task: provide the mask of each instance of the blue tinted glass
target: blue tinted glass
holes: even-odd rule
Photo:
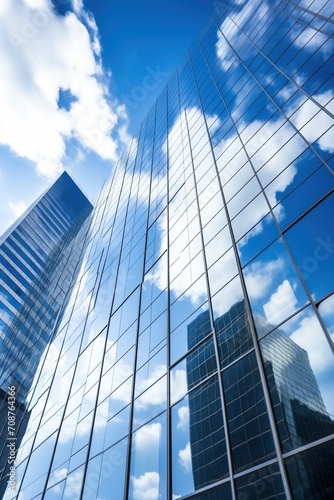
[[[333,213],[334,203],[334,195],[330,195],[287,231],[285,235],[302,276],[306,283],[311,294],[317,301],[333,291],[334,284],[334,226],[333,219],[329,214]],[[303,244],[299,244],[302,240]]]

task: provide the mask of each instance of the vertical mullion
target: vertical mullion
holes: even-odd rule
[[[128,442],[126,464],[126,470],[124,486],[124,498],[128,498],[130,483],[131,457],[132,447],[133,425],[134,408],[135,398],[135,391],[136,373],[138,349],[138,344],[140,328],[140,314],[142,298],[143,281],[145,272],[145,265],[147,246],[149,222],[149,213],[151,194],[153,165],[154,159],[154,151],[156,128],[156,124],[157,104],[156,102],[154,112],[154,126],[153,139],[152,156],[150,168],[150,178],[148,199],[146,227],[145,241],[144,250],[142,270],[142,280],[139,286],[140,290],[138,309],[138,314],[135,350],[133,374],[133,379],[131,395],[131,406],[129,424]],[[147,132],[150,117],[148,117],[146,123],[146,130]],[[142,163],[140,163],[140,173],[144,172]],[[145,146],[146,135],[143,140]],[[144,148],[143,146],[142,157],[144,153]]]
[[[172,498],[172,438],[171,401],[171,397],[170,393],[171,385],[170,380],[171,374],[170,337],[170,306],[171,302],[170,297],[170,236],[169,232],[170,226],[170,204],[169,181],[169,103],[169,88],[167,85],[166,90],[166,148],[166,177],[167,205],[166,209],[167,225],[167,288],[167,296],[167,499]]]

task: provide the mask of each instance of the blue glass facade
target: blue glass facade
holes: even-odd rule
[[[1,478],[8,471],[4,467],[7,461],[8,444],[7,413],[8,409],[7,392],[9,387],[15,387],[17,438],[17,445],[21,440],[28,422],[30,411],[25,403],[31,398],[33,390],[33,380],[45,348],[52,341],[65,307],[82,259],[92,206],[66,172],[58,179],[1,238],[0,247],[0,309],[0,366],[1,416]],[[1,484],[4,491],[6,481],[2,480]]]
[[[91,232],[82,268],[53,343],[35,377],[30,407],[31,417],[17,456],[17,498],[52,499],[156,500],[186,498],[199,500],[242,499],[330,499],[334,497],[334,360],[333,356],[334,300],[333,154],[334,150],[333,3],[307,0],[247,0],[218,2],[211,17],[142,124],[138,135],[102,190],[94,212]],[[4,498],[15,498],[9,491]]]

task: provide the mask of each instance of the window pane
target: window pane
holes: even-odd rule
[[[261,337],[275,326],[287,318],[302,306],[307,303],[307,296],[301,284],[297,273],[285,248],[281,239],[279,239],[252,261],[244,269],[244,275],[258,336]]]
[[[172,489],[173,495],[184,495],[226,477],[228,473],[228,468],[226,454],[226,446],[222,416],[220,395],[217,377],[215,376],[192,392],[172,408]]]
[[[249,467],[256,465],[269,459],[275,456],[274,444],[271,431],[258,367],[255,354],[251,353],[239,361],[223,372],[223,382],[226,402],[233,459],[236,471],[239,472]]]
[[[129,500],[138,500],[143,498],[147,498],[149,493],[149,500],[165,500],[167,495],[166,488],[167,445],[166,430],[166,414],[163,415],[142,427],[133,433],[133,440],[131,458],[131,474],[129,488]],[[118,497],[123,499],[123,496]]]
[[[274,464],[241,477],[236,482],[238,498],[243,499],[254,499],[261,500],[274,499],[285,500],[286,498],[278,465]]]
[[[332,216],[334,209],[334,195],[332,194],[324,200],[286,232],[286,238],[302,275],[314,299],[318,300],[332,292],[334,288],[334,220]]]
[[[320,324],[311,307],[308,308],[295,316],[261,340],[260,344],[276,419],[284,452],[310,443],[334,432],[334,390],[333,386],[334,374],[334,356]]]
[[[212,337],[203,343],[183,360],[174,367],[171,371],[171,402],[172,404],[182,397],[196,385],[213,373],[217,368],[215,357],[215,351]]]
[[[334,443],[333,440],[315,447],[289,458],[285,461],[290,480],[293,495],[296,498],[332,499],[334,494],[333,477],[334,449]]]

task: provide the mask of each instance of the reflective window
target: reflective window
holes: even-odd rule
[[[215,376],[192,392],[172,408],[172,489],[173,495],[184,495],[224,478],[228,473],[227,457],[219,389],[217,377]]]
[[[199,342],[212,332],[210,316],[206,303],[203,306],[199,308],[191,315],[179,326],[172,331],[170,335],[171,362],[173,363]]]
[[[167,462],[167,455],[166,418],[166,414],[163,415],[140,428],[132,434],[131,470],[130,474],[129,494],[128,498],[134,500],[138,500],[146,497],[149,491],[149,498],[153,500],[165,500],[167,497],[166,472]]]
[[[301,273],[314,299],[318,300],[332,292],[334,287],[334,227],[333,218],[328,215],[333,212],[334,206],[334,195],[332,194],[324,200],[287,231],[285,236]],[[299,244],[302,240],[303,244]]]
[[[307,303],[307,296],[301,284],[297,273],[285,248],[281,239],[279,239],[252,261],[244,268],[244,275],[258,336],[262,336],[276,325],[283,321],[301,307]]]
[[[159,350],[156,354],[151,356],[148,362],[143,365],[136,373],[135,392],[135,396],[140,394],[148,387],[163,375],[167,372],[167,351],[166,347]]]
[[[206,260],[208,268],[216,262],[232,245],[229,227],[225,227],[224,229],[217,234],[215,236],[206,246],[205,251],[206,256]]]
[[[287,459],[285,461],[292,489],[292,492],[295,497],[316,498],[320,496],[325,499],[333,497],[333,463],[334,453],[333,440],[323,444],[312,448]]]
[[[240,260],[242,267],[251,260],[274,240],[278,237],[278,231],[274,221],[273,217],[270,213],[266,216],[247,233],[237,242],[237,246]]]
[[[255,354],[251,353],[234,364],[223,372],[223,382],[227,409],[227,413],[234,465],[237,473],[247,468],[275,457],[274,445],[261,382],[259,371],[256,360]]]
[[[176,300],[172,301],[170,309],[170,325],[171,331],[178,327],[181,323],[191,316],[195,311],[199,310],[201,305],[207,301],[207,285],[206,280],[204,275],[194,283]]]
[[[215,326],[219,348],[221,367],[225,367],[253,347],[253,343],[251,335],[249,322],[245,308],[244,300],[241,300],[232,305],[230,309],[222,315],[215,318]]]
[[[88,465],[83,496],[83,500],[91,500],[99,498],[107,500],[113,500],[116,498],[123,498],[126,467],[126,460],[127,440],[123,440],[100,455],[90,460]],[[68,498],[75,498],[74,493]]]
[[[238,272],[236,260],[233,248],[231,248],[208,270],[210,289],[213,296],[220,288],[228,283]]]
[[[250,233],[250,230],[254,228],[263,217],[268,214],[269,208],[264,196],[261,192],[256,198],[252,201],[231,221],[232,227],[236,241],[243,237],[246,233]]]
[[[99,420],[96,421],[96,427],[105,427],[105,435],[103,447],[105,449],[109,448],[113,444],[117,441],[122,438],[127,434],[129,430],[130,412],[130,406],[127,406],[122,410],[118,413],[114,415],[108,420],[106,426],[103,421]]]
[[[333,337],[334,329],[334,294],[333,294],[319,304],[318,309],[318,310],[331,337],[332,341],[334,341]]]
[[[238,275],[214,295],[212,297],[212,306],[214,318],[218,323],[217,325],[218,331],[220,327],[219,322],[219,318],[227,313],[231,308],[233,306],[244,298],[243,294],[239,275]]]
[[[323,166],[317,170],[279,204],[275,207],[273,211],[283,229],[284,229],[301,215],[306,210],[316,202],[323,196],[333,189],[334,185],[333,175]]]
[[[171,403],[174,403],[186,394],[192,388],[217,370],[213,340],[211,338],[203,343],[190,354],[181,362],[176,365],[171,371]],[[197,345],[196,339],[191,339],[191,334],[199,330],[193,329],[188,331],[189,339],[189,344]],[[201,322],[201,317],[199,319]]]
[[[228,482],[218,486],[192,497],[195,500],[222,500],[220,499],[228,500],[232,500],[232,496],[230,483]]]
[[[134,427],[141,425],[166,409],[167,399],[167,380],[166,375],[156,382],[148,389],[134,401],[134,413],[133,417],[134,421]]]
[[[293,448],[305,445],[333,433],[334,429],[334,393],[333,389],[334,367],[334,356],[327,339],[313,310],[309,307],[292,318],[261,340],[260,344],[269,385],[277,423],[284,451],[289,451]]]
[[[281,500],[285,500],[286,496],[284,490],[283,484],[278,465],[276,464],[257,470],[249,474],[244,475],[236,480],[236,485],[238,496],[241,499],[245,498],[264,500],[269,498],[273,498]]]

